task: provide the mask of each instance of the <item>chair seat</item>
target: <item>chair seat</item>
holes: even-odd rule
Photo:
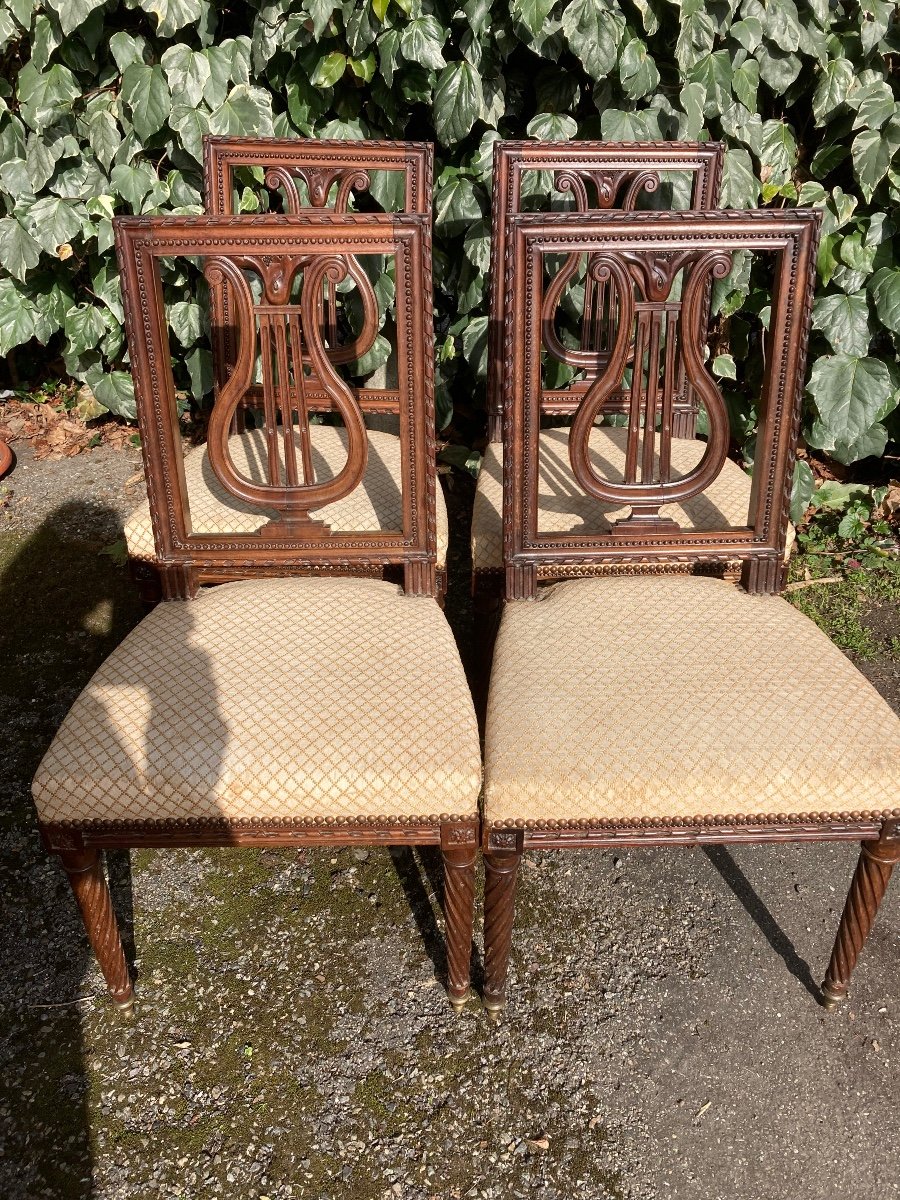
[[[73,705],[37,772],[32,789],[42,822],[178,820],[345,820],[475,815],[481,779],[479,740],[473,706],[451,630],[434,599],[405,596],[396,585],[372,579],[292,578],[237,582],[202,591],[195,601],[162,603],[136,627],[104,663]]]
[[[345,497],[320,509],[316,515],[327,521],[334,531],[371,532],[403,529],[403,507],[400,438],[392,434],[369,429],[367,469],[362,483]],[[212,469],[204,445],[190,450],[183,460],[193,533],[253,533],[278,514],[245,503],[224,489]],[[310,434],[313,466],[319,481],[332,478],[347,462],[346,435],[342,428],[312,424]],[[264,482],[267,462],[265,431],[258,428],[231,436],[228,447],[237,470],[256,482]],[[124,532],[130,558],[153,562],[156,555],[149,505],[145,500],[126,520]],[[447,562],[448,522],[444,497],[439,484],[436,490],[437,567],[442,570]]]
[[[628,508],[609,506],[586,494],[574,478],[568,452],[568,428],[542,430],[540,436],[539,516],[538,531],[558,534],[577,530],[586,533],[608,533],[613,522],[628,515]],[[704,493],[681,504],[663,505],[659,515],[672,517],[685,531],[718,530],[747,526],[752,479],[734,462],[727,459],[719,475]],[[503,445],[489,443],[481,465],[474,504],[472,526],[473,571],[499,571],[502,567],[503,535],[502,513],[503,497]],[[590,437],[590,458],[602,476],[621,480],[625,464],[627,429],[596,426]],[[676,474],[684,475],[698,463],[705,449],[705,442],[692,439],[672,439],[672,466]]]
[[[492,823],[594,822],[623,824],[746,817],[888,813],[900,804],[900,721],[876,691],[818,627],[779,596],[752,596],[724,581],[689,575],[573,580],[540,591],[538,600],[510,602],[503,611],[492,670],[485,743],[485,819]]]

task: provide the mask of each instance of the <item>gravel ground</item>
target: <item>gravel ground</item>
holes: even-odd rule
[[[23,450],[0,519],[0,720],[6,733],[0,796],[3,920],[0,926],[0,1193],[6,1200],[307,1197],[357,1200],[541,1196],[543,1200],[801,1198],[896,1196],[900,1086],[900,891],[889,894],[856,977],[852,1000],[827,1016],[814,999],[855,859],[853,845],[534,854],[523,870],[508,1019],[495,1029],[475,1004],[455,1018],[437,981],[443,971],[438,865],[433,855],[387,850],[143,852],[110,856],[116,901],[135,948],[140,1002],[136,1021],[123,1024],[108,1007],[61,872],[41,851],[27,786],[35,766],[78,688],[140,614],[124,570],[103,549],[118,539],[122,515],[138,500],[136,455],[102,448],[63,462],[33,463]],[[470,632],[464,585],[458,582],[447,609],[464,644]],[[881,662],[869,674],[896,703],[896,664]],[[458,479],[450,508],[464,512],[469,489]],[[457,544],[454,561],[459,579],[465,551]]]

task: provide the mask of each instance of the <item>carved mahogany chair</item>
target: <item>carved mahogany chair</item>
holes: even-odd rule
[[[503,1008],[520,856],[530,847],[595,847],[861,838],[862,853],[823,988],[827,1005],[841,998],[900,850],[900,720],[823,632],[782,598],[785,541],[808,336],[819,220],[817,212],[750,212],[517,216],[509,218],[504,355],[504,543],[506,603],[496,644],[487,710],[484,808],[486,1005],[494,1015]],[[572,478],[611,512],[607,527],[569,532],[541,529],[537,496],[542,448],[542,349],[554,302],[548,265],[556,255],[588,254],[588,270],[597,282],[615,281],[620,309],[614,344],[589,389],[578,397],[567,450]],[[682,518],[688,506],[710,496],[726,460],[728,432],[725,404],[703,361],[698,319],[710,279],[725,277],[740,250],[769,262],[772,292],[755,467],[746,515],[737,525],[723,512],[701,532]],[[677,378],[674,341],[710,432],[693,459],[676,457],[672,420]],[[624,461],[605,461],[594,452],[594,425],[631,372]],[[685,574],[636,575],[674,564],[716,564],[740,560],[740,583]],[[572,579],[597,563],[619,565],[635,575]]]
[[[494,621],[503,588],[502,531],[503,464],[502,427],[503,393],[504,259],[509,216],[521,211],[543,211],[567,201],[579,212],[629,210],[648,204],[669,209],[711,209],[717,206],[724,146],[718,143],[590,143],[496,142],[494,151],[488,380],[489,440],[479,474],[472,522],[473,592],[483,623],[484,657],[489,660]],[[542,415],[560,428],[546,443],[537,487],[544,525],[560,532],[605,522],[608,505],[582,492],[572,476],[567,453],[568,425],[579,401],[607,359],[618,315],[615,280],[596,280],[584,272],[584,255],[570,254],[554,276],[553,295],[559,309],[579,298],[579,320],[566,341],[556,319],[545,324],[545,354],[575,378],[566,386],[548,386],[542,398]],[[694,456],[697,400],[678,361],[671,420],[676,455]],[[750,482],[735,464],[727,463],[719,483],[721,499],[736,515],[746,510]],[[593,450],[623,461],[625,430],[604,425],[594,428]],[[609,398],[604,410],[606,416],[627,414],[630,398],[622,391]],[[703,329],[708,321],[709,295],[707,290],[696,316]],[[685,522],[703,524],[704,510],[684,513]],[[603,563],[588,568],[599,574],[609,570]]]
[[[323,215],[120,219],[116,235],[157,558],[165,567],[166,597],[115,650],[75,702],[36,774],[33,789],[45,845],[62,858],[112,997],[121,1008],[132,1005],[131,984],[98,852],[115,846],[437,844],[445,865],[449,993],[456,1007],[467,998],[481,769],[474,711],[453,637],[435,598],[435,474],[429,218],[422,215]],[[329,361],[319,310],[325,281],[338,286],[367,257],[386,257],[394,266],[398,299],[395,347],[402,470],[399,517],[376,531],[325,517],[362,485],[374,453],[361,405]],[[195,255],[212,287],[228,282],[235,351],[232,370],[216,397],[209,424],[209,466],[220,488],[262,519],[213,532],[194,524],[192,481],[182,456],[160,277],[161,259]],[[267,420],[262,473],[233,453],[232,416],[254,380],[254,361],[265,364],[261,400]],[[309,437],[308,387],[325,390],[344,425],[333,430],[344,459],[324,458]],[[386,566],[400,571],[403,587],[380,578]],[[234,580],[200,591],[202,580]]]
[[[261,203],[280,207],[288,214],[347,212],[351,199],[401,212],[431,213],[433,148],[425,143],[318,140],[207,136],[204,140],[204,174],[207,211],[213,215],[230,216],[238,211],[242,188],[252,185]],[[340,521],[351,517],[361,529],[377,530],[379,512],[397,520],[396,506],[400,493],[401,445],[393,429],[372,427],[396,421],[399,410],[397,383],[370,371],[361,387],[347,373],[370,353],[393,307],[379,302],[373,281],[359,265],[351,264],[349,278],[338,286],[325,278],[319,310],[329,361],[350,380],[370,431],[371,466],[354,496],[334,501],[338,508],[328,515]],[[195,519],[203,519],[207,531],[228,530],[237,518],[248,531],[259,527],[261,514],[245,511],[211,473],[205,445],[188,452],[185,468],[196,488]],[[147,601],[155,603],[163,589],[161,576],[167,568],[156,559],[149,504],[143,504],[126,520],[125,535],[133,572]],[[233,303],[227,278],[211,286],[214,379],[220,389],[233,371],[236,349],[230,311]],[[262,378],[250,385],[234,412],[232,454],[257,472],[265,456],[265,430],[244,420],[247,410],[262,410]],[[436,501],[438,590],[444,595],[448,524],[444,495],[438,487]],[[342,453],[327,422],[310,424],[311,450],[329,460]],[[327,391],[312,376],[307,389],[309,412],[327,414],[334,408]],[[359,311],[359,330],[354,334],[345,321],[350,303]],[[252,170],[263,177],[262,185],[252,178]]]

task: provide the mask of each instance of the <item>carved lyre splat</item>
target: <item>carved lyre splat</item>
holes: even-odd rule
[[[545,325],[545,343],[551,354],[561,362],[592,375],[605,363],[612,348],[619,316],[619,306],[613,277],[596,278],[589,270],[584,277],[584,295],[579,348],[567,348],[557,334],[554,320]],[[659,171],[642,168],[610,170],[587,168],[557,170],[553,176],[556,191],[572,193],[577,211],[620,209],[632,212],[642,191],[651,195],[660,187]],[[554,295],[558,304],[566,289],[577,275],[583,256],[575,254],[569,256],[554,279]]]
[[[638,524],[650,531],[664,526],[673,533],[679,528],[671,519],[658,517],[661,505],[685,500],[705,490],[722,469],[729,443],[728,417],[723,398],[703,363],[699,317],[709,277],[724,278],[732,268],[730,253],[689,250],[680,252],[598,253],[589,255],[587,275],[598,283],[614,283],[618,301],[618,324],[609,357],[580,402],[569,439],[569,453],[575,478],[588,494],[613,505],[630,504],[631,515],[614,526],[630,532]],[[673,400],[677,390],[679,359],[687,379],[705,406],[709,429],[706,449],[697,466],[686,475],[672,479],[671,458]],[[625,469],[621,482],[602,479],[589,458],[589,436],[608,399],[620,391],[629,360],[632,378],[628,387],[628,430]],[[556,294],[549,288],[543,305],[545,329],[552,320]],[[671,301],[674,282],[681,272],[685,273],[681,301]],[[595,370],[601,369],[601,354],[595,354]]]
[[[322,339],[321,304],[324,282],[337,286],[352,270],[352,257],[323,256],[311,261],[286,255],[246,255],[231,258],[212,256],[204,266],[210,288],[227,285],[233,302],[239,339],[233,370],[221,390],[209,422],[208,450],[211,467],[224,487],[240,499],[280,514],[260,531],[265,535],[324,535],[330,531],[322,521],[312,519],[309,513],[351,492],[363,478],[367,457],[367,439],[363,416],[352,393],[334,369]],[[229,448],[232,418],[252,382],[257,350],[260,356],[267,459],[267,483],[255,482],[237,472]],[[313,377],[343,418],[348,440],[347,463],[335,477],[321,482],[315,480],[309,437],[307,392]],[[262,301],[255,303],[245,272],[252,272],[262,281]],[[299,270],[303,272],[300,306],[290,304],[292,284]]]

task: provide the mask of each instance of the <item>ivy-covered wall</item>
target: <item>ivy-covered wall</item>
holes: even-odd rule
[[[201,139],[204,132],[432,139],[437,145],[435,274],[438,347],[446,419],[452,399],[468,405],[485,373],[491,147],[497,137],[639,139],[716,137],[727,143],[722,205],[818,205],[825,210],[804,433],[809,444],[845,463],[884,452],[889,434],[897,437],[900,394],[900,232],[894,227],[900,187],[899,7],[884,0],[714,0],[460,0],[302,0],[217,4],[199,0],[0,0],[0,266],[0,356],[35,341],[63,354],[69,374],[90,384],[98,400],[115,413],[134,414],[110,224],[113,213],[199,212]],[[766,298],[740,262],[727,286],[718,288],[714,367],[728,389],[736,433],[752,444],[754,416],[742,384],[754,373],[754,323],[765,319]],[[210,387],[209,352],[183,276],[168,283],[174,341],[183,348],[186,387],[199,399]]]

